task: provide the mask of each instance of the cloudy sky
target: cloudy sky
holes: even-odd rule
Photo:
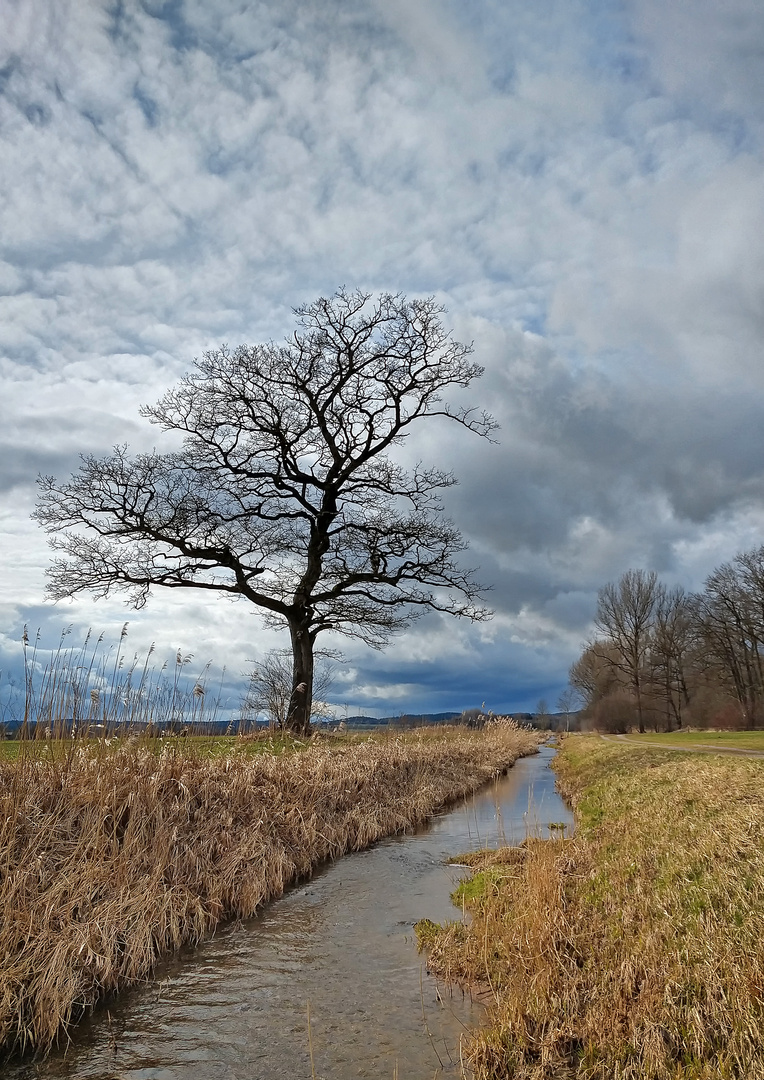
[[[630,567],[654,568],[669,582],[697,588],[714,565],[764,540],[764,172],[764,8],[759,0],[396,0],[5,0],[0,11],[0,441],[0,668],[13,675],[25,622],[52,648],[64,626],[80,637],[89,625],[113,642],[128,618],[130,648],[189,652],[238,678],[248,660],[281,643],[245,605],[189,594],[156,595],[139,614],[114,601],[45,604],[46,540],[31,519],[37,473],[67,476],[81,453],[162,446],[162,435],[138,417],[207,347],[282,338],[292,326],[292,307],[345,286],[437,296],[458,339],[472,341],[487,374],[469,393],[502,423],[496,447],[434,427],[417,435],[416,455],[455,468],[462,484],[448,493],[447,508],[466,535],[497,616],[478,628],[431,616],[381,654],[351,645],[333,696],[351,711],[391,712],[469,707],[532,708],[542,696],[553,706],[590,626],[597,589]]]

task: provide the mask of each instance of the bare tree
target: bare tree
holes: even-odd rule
[[[609,583],[599,592],[595,620],[596,627],[605,634],[607,640],[616,650],[603,650],[602,659],[616,668],[623,674],[634,697],[640,732],[644,732],[644,687],[646,676],[646,661],[650,645],[656,608],[664,590],[655,573],[642,570],[629,570],[615,583]]]
[[[559,695],[557,702],[557,709],[565,717],[565,728],[566,732],[570,730],[570,724],[571,714],[577,712],[577,707],[581,701],[581,694],[574,686],[570,685]]]
[[[666,730],[672,730],[672,722],[681,729],[683,710],[689,705],[688,668],[696,645],[697,633],[693,599],[680,587],[670,590],[659,588],[649,649],[649,658],[654,691],[663,705]]]
[[[723,564],[707,578],[704,591],[697,599],[697,617],[707,657],[707,662],[719,682],[727,687],[740,704],[745,727],[756,727],[759,721],[764,690],[764,547],[738,555],[732,563]]]
[[[459,723],[472,728],[477,727],[482,727],[486,719],[486,715],[482,708],[478,707],[472,707],[463,710],[459,718]]]
[[[569,670],[569,684],[583,703],[585,709],[590,710],[602,699],[617,689],[622,684],[622,678],[616,667],[618,656],[616,651],[611,643],[598,639],[586,645],[580,658],[572,664]]]
[[[605,636],[588,644],[569,672],[570,684],[583,696],[586,717],[599,725],[612,721],[621,725],[628,723],[628,708],[633,707],[643,728],[645,715],[651,713],[657,727],[661,717],[667,729],[685,724],[685,714],[698,724],[760,726],[764,712],[764,545],[741,553],[709,574],[703,592],[690,595],[680,588],[668,589],[651,574],[633,570],[599,592],[596,623]]]
[[[582,655],[569,669],[569,683],[582,706],[580,721],[582,726],[613,732],[627,731],[633,724],[635,709],[629,682],[622,669],[621,653],[611,640],[596,639],[585,645]]]
[[[207,352],[188,375],[143,415],[162,429],[184,435],[182,450],[129,456],[124,446],[103,459],[84,455],[80,470],[64,483],[42,476],[36,517],[60,553],[49,569],[49,594],[54,600],[88,591],[99,597],[124,589],[135,606],[143,606],[153,586],[204,590],[248,600],[272,622],[289,627],[293,667],[287,725],[296,731],[308,730],[311,710],[315,641],[325,631],[355,636],[376,648],[423,610],[432,609],[475,620],[488,618],[474,574],[459,563],[465,545],[457,528],[442,516],[439,492],[457,482],[451,473],[419,465],[407,472],[389,454],[419,420],[438,415],[485,438],[497,427],[489,415],[444,404],[441,393],[449,387],[467,387],[483,370],[469,360],[470,348],[453,340],[440,321],[443,310],[431,299],[409,301],[386,293],[371,303],[368,294],[342,291],[296,310],[297,328],[282,346],[273,343]]]
[[[292,685],[292,651],[287,649],[277,650],[270,650],[260,661],[253,661],[248,677],[247,690],[242,706],[242,715],[255,717],[263,712],[268,718],[270,727],[282,730],[287,728]],[[333,684],[333,667],[327,661],[336,658],[338,654],[317,651],[314,655],[314,668],[311,722],[325,718],[331,713],[326,700]]]

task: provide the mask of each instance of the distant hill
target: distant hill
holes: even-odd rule
[[[358,714],[325,721],[315,721],[313,726],[319,730],[336,728],[341,721],[351,730],[365,730],[383,727],[412,727],[453,723],[468,715],[461,712],[448,711],[433,713],[399,714],[381,717]],[[158,724],[153,728],[157,733],[170,734],[175,730],[196,734],[222,735],[241,734],[258,731],[268,727],[267,721],[253,720],[242,721],[237,718],[225,720],[209,721],[199,724]],[[546,714],[542,717],[526,712],[513,712],[512,716],[519,723],[552,730],[579,730],[579,714]],[[119,723],[109,723],[108,728],[80,721],[77,726],[86,729],[91,737],[102,735],[123,733],[127,730],[137,732],[146,729],[146,724],[132,723],[125,727]],[[22,722],[16,719],[0,723],[0,739],[18,737]],[[70,733],[74,722],[70,719],[56,722],[57,733]],[[37,732],[35,722],[30,722],[28,734],[34,738]],[[489,715],[476,710],[467,710],[477,714],[476,719],[487,720]]]
[[[394,725],[398,724],[402,726],[415,726],[428,724],[449,723],[461,716],[460,712],[442,712],[440,713],[416,714],[401,714],[379,718],[368,716],[362,714],[350,716],[343,718],[348,728],[361,728]]]

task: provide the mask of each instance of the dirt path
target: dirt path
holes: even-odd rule
[[[599,735],[602,739],[629,745],[634,747],[639,746],[648,746],[654,748],[706,754],[715,754],[747,757],[754,758],[764,758],[764,751],[719,746],[711,744],[700,744],[688,745],[668,744],[661,742],[652,742],[642,739],[637,742],[626,735]]]

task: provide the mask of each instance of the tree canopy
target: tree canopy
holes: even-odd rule
[[[132,605],[143,606],[153,587],[201,589],[247,599],[272,623],[289,627],[294,664],[288,726],[303,731],[309,726],[315,637],[326,631],[357,637],[376,647],[427,608],[478,621],[489,616],[473,573],[459,559],[466,546],[457,527],[443,515],[440,492],[457,482],[451,472],[420,464],[406,471],[391,453],[421,419],[440,416],[484,438],[497,427],[487,412],[450,406],[441,396],[448,387],[467,387],[483,370],[470,359],[471,347],[453,340],[440,321],[443,310],[432,298],[410,301],[399,295],[341,291],[295,310],[297,326],[287,341],[206,352],[179,384],[141,414],[163,430],[184,436],[180,451],[131,455],[125,446],[102,458],[84,454],[79,470],[66,482],[42,476],[36,516],[58,554],[49,570],[49,596],[55,600],[88,591],[99,597],[124,589]]]

